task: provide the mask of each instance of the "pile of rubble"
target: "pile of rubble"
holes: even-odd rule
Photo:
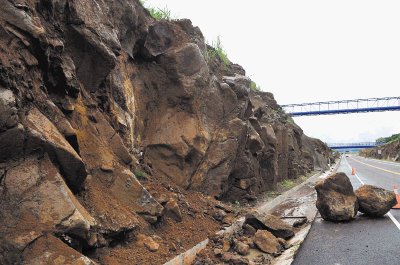
[[[317,200],[316,205],[323,219],[335,222],[350,221],[354,219],[359,211],[367,216],[374,217],[380,217],[386,214],[397,202],[395,193],[372,185],[364,185],[355,191],[354,191],[350,180],[346,174],[342,172],[339,172],[317,182],[315,188],[317,192]]]
[[[233,233],[229,233],[217,234],[211,237],[207,246],[204,250],[197,254],[196,260],[191,264],[198,265],[227,264],[243,265],[254,264],[270,264],[274,257],[281,255],[284,250],[291,247],[287,240],[291,239],[295,234],[298,231],[304,226],[306,222],[294,222],[290,224],[273,215],[253,213],[247,215],[241,229]]]

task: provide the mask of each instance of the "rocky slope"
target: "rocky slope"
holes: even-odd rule
[[[382,146],[370,149],[364,149],[360,151],[360,155],[366,157],[370,157],[374,158],[381,159],[396,161],[400,161],[400,141],[398,140],[382,145]]]
[[[225,64],[217,57],[210,55],[201,32],[189,20],[169,21],[154,21],[137,0],[0,0],[0,212],[0,264],[34,264],[60,260],[64,263],[91,264],[95,261],[106,264],[136,262],[141,254],[132,250],[140,250],[138,232],[158,234],[165,239],[178,240],[181,246],[171,252],[166,244],[165,255],[158,257],[160,262],[194,244],[204,233],[192,226],[212,232],[220,226],[207,213],[207,208],[217,203],[214,198],[225,200],[253,200],[258,193],[274,188],[277,181],[298,176],[315,169],[326,167],[331,152],[321,141],[307,137],[280,108],[271,94],[251,91],[249,81],[240,65]],[[178,227],[175,235],[164,227]],[[140,264],[154,264],[144,258]],[[119,255],[127,260],[112,260]],[[193,235],[190,240],[185,232]]]

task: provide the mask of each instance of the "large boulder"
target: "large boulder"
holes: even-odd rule
[[[317,192],[317,199],[316,206],[322,217],[324,219],[328,221],[338,222],[343,221],[349,221],[355,218],[358,210],[358,205],[357,198],[354,192],[350,181],[346,174],[342,172],[338,172],[329,176],[328,177],[317,182],[315,188]]]
[[[263,215],[258,215],[250,214],[246,216],[245,224],[248,224],[257,229],[267,230],[273,234],[274,236],[286,239],[288,239],[294,236],[294,232],[292,226],[291,226],[283,221],[279,218],[275,216],[267,214]]]
[[[397,202],[395,192],[386,190],[385,189],[370,185],[364,185],[357,189],[355,193],[358,199],[359,207],[359,211],[367,215],[375,217],[380,217],[387,213],[392,207],[396,205]]]

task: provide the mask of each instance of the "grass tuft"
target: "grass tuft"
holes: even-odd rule
[[[213,41],[210,46],[207,50],[208,57],[211,59],[218,58],[223,62],[225,66],[228,66],[230,64],[230,60],[229,60],[227,55],[222,45],[220,38],[220,36],[218,36],[216,41]]]
[[[145,174],[143,171],[142,171],[138,169],[135,169],[134,172],[135,177],[139,180],[146,180],[147,178],[146,172]]]
[[[295,182],[292,180],[286,179],[284,180],[280,183],[284,189],[290,189],[294,187],[295,186]]]
[[[164,8],[158,8],[150,6],[146,4],[146,0],[140,0],[140,2],[144,8],[146,8],[149,12],[151,17],[158,21],[163,20],[175,20],[176,18],[177,17],[173,16],[171,10],[170,11],[166,5]]]

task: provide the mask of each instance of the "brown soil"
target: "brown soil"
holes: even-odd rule
[[[168,194],[168,196],[173,196],[177,193],[178,203],[182,213],[182,222],[177,222],[169,218],[163,217],[160,223],[142,230],[140,232],[152,237],[160,246],[156,252],[152,252],[135,240],[112,248],[99,249],[91,258],[103,264],[110,265],[138,264],[143,265],[147,265],[163,264],[177,255],[186,251],[216,232],[222,229],[222,223],[215,220],[212,216],[212,212],[217,204],[221,204],[220,202],[210,197],[198,192],[181,192],[177,186],[161,180],[157,181],[155,180],[144,183],[149,192],[157,198],[161,194]],[[227,213],[234,219],[238,213]]]

